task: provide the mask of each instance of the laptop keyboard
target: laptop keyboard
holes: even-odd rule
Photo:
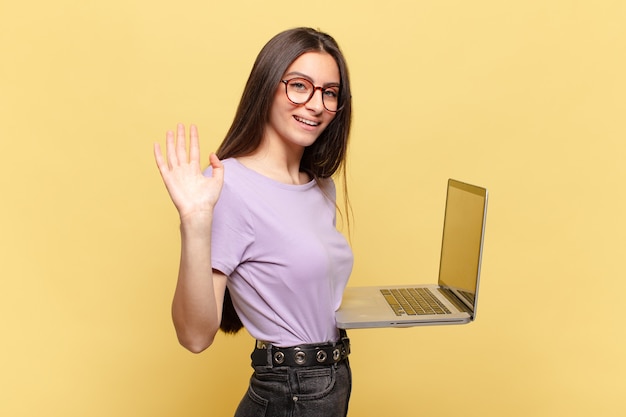
[[[445,314],[451,314],[450,310],[439,300],[434,295],[428,288],[403,288],[399,289],[381,289],[380,291],[397,316],[408,315],[422,315]]]

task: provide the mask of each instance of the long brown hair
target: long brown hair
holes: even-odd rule
[[[311,28],[294,28],[280,33],[272,38],[263,48],[257,57],[245,87],[232,124],[226,136],[216,153],[219,158],[223,159],[247,155],[256,150],[261,143],[275,93],[287,68],[300,56],[308,52],[325,52],[332,56],[337,64],[340,76],[339,109],[333,119],[314,143],[305,149],[300,164],[300,170],[311,175],[316,182],[330,177],[338,171],[342,174],[345,200],[347,205],[346,174],[344,169],[352,114],[350,84],[347,66],[343,55],[337,43],[330,35]],[[237,333],[243,326],[233,306],[229,291],[226,289],[220,329],[227,333]]]

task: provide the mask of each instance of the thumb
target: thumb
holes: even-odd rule
[[[211,153],[209,157],[209,161],[212,168],[212,177],[221,182],[223,182],[224,174],[224,167],[222,163],[215,153]]]

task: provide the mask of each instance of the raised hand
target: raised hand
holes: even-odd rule
[[[162,153],[160,145],[155,142],[154,149],[154,154],[157,165],[170,197],[177,209],[181,218],[194,214],[210,214],[218,200],[223,185],[224,169],[222,164],[215,154],[210,155],[209,160],[212,167],[212,177],[205,177],[202,173],[200,165],[200,153],[197,126],[190,125],[189,156],[187,152],[185,126],[178,123],[176,134],[172,131],[168,131],[166,135],[166,158]]]

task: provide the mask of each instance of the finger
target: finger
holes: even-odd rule
[[[182,124],[177,124],[176,148],[176,153],[179,163],[186,163],[188,160],[187,156],[186,143],[185,126]]]
[[[197,126],[191,124],[190,129],[190,134],[189,157],[189,161],[192,162],[197,163],[198,167],[200,164],[200,153],[199,138]]]
[[[159,143],[154,143],[153,149],[154,153],[154,155],[157,166],[161,172],[162,173],[167,167],[167,165],[163,157],[162,151]]]
[[[176,155],[175,148],[174,131],[167,131],[166,136],[166,157],[170,168],[178,165],[178,160]]]

